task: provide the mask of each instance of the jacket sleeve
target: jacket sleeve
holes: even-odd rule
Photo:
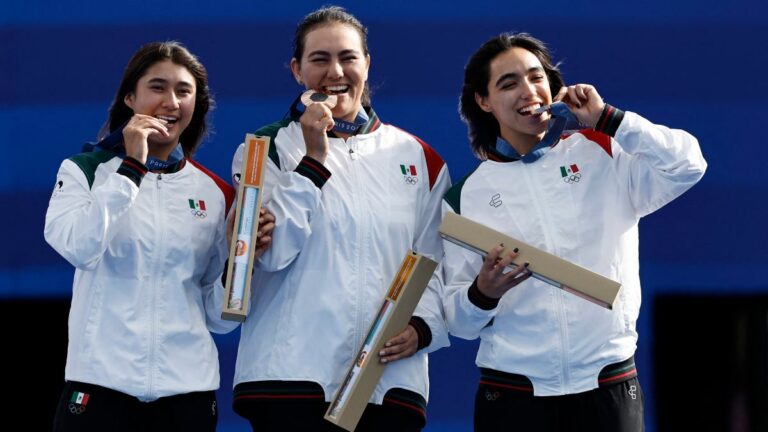
[[[700,180],[707,167],[696,138],[684,131],[653,124],[637,114],[626,112],[616,130],[612,144],[619,180],[626,183],[629,199],[637,217],[646,215],[658,209],[682,194]]]
[[[227,333],[235,329],[240,323],[236,321],[226,320],[221,318],[224,302],[225,288],[222,281],[222,277],[228,256],[228,250],[226,242],[226,211],[223,219],[217,226],[214,242],[211,248],[210,258],[205,271],[201,279],[201,285],[206,315],[206,324],[209,331],[216,333]]]
[[[78,269],[92,269],[98,264],[116,232],[116,222],[124,216],[133,204],[139,192],[139,188],[136,183],[124,175],[117,172],[110,174],[104,183],[91,188],[84,174],[77,164],[66,159],[61,165],[57,175],[57,183],[50,200],[46,215],[44,233],[45,239],[57,252]]]
[[[439,262],[443,256],[442,242],[438,230],[442,220],[441,206],[442,198],[450,187],[450,178],[447,166],[443,164],[435,181],[428,193],[426,199],[421,201],[421,206],[417,226],[417,236],[414,246],[414,250]],[[445,322],[441,299],[442,291],[442,286],[436,269],[413,315],[422,318],[429,328],[431,335],[431,343],[424,348],[428,353],[450,345],[447,328]]]
[[[283,171],[270,159],[267,163],[267,170],[265,174],[262,205],[275,215],[275,227],[272,234],[272,244],[258,260],[259,268],[268,271],[277,271],[289,266],[298,255],[312,231],[312,217],[321,204],[321,189],[330,176],[330,172],[320,163],[306,156],[294,171]],[[233,178],[238,188],[244,148],[242,143],[234,156],[232,167]]]
[[[479,337],[480,333],[494,317],[497,310],[496,302],[489,305],[478,301],[478,294],[472,296],[472,289],[482,263],[482,257],[478,254],[444,239],[443,243],[445,256],[439,268],[444,287],[443,302],[448,329],[452,335],[469,340]],[[453,212],[452,207],[443,201],[443,213]]]

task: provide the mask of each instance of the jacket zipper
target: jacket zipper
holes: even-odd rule
[[[567,319],[563,299],[564,293],[560,290],[553,287],[546,287],[550,290],[554,290],[556,312],[559,331],[560,353],[560,367],[562,378],[562,391],[569,392],[570,386],[570,376],[568,362],[568,355],[567,351],[568,343]],[[553,242],[553,235],[550,228],[552,222],[549,213],[546,212],[540,202],[539,197],[543,195],[539,188],[540,182],[531,179],[530,169],[534,169],[534,166],[528,166],[524,164],[522,166],[527,185],[528,191],[535,191],[531,195],[533,201],[540,221],[542,220],[541,226],[544,237],[544,243],[548,249],[554,254],[558,252],[557,247]]]
[[[154,271],[151,273],[152,277],[152,286],[149,294],[151,299],[150,308],[151,317],[150,334],[149,376],[149,396],[153,397],[154,390],[153,388],[154,380],[156,348],[157,317],[156,313],[157,293],[159,291],[160,279],[160,270],[163,253],[161,249],[164,243],[162,236],[164,230],[162,210],[162,173],[158,173],[156,181],[155,206],[155,224],[156,230],[155,241],[157,242],[155,247],[156,253]]]
[[[358,178],[357,161],[357,156],[353,149],[352,145],[353,137],[349,137],[344,143],[349,150],[350,160],[350,171],[354,188],[351,195],[353,203],[354,213],[354,219],[359,222],[356,237],[354,254],[357,258],[356,267],[354,270],[356,275],[356,280],[353,284],[355,302],[354,329],[354,340],[352,356],[356,355],[356,349],[362,343],[365,336],[362,331],[363,323],[363,313],[362,306],[364,294],[364,268],[363,249],[362,245],[364,237],[363,232],[365,228],[364,214],[361,210],[360,197],[362,196],[361,183]]]

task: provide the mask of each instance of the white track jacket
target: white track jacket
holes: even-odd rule
[[[219,320],[223,295],[220,279],[227,255],[224,227],[227,204],[224,191],[230,186],[218,184],[211,175],[189,161],[178,172],[166,174],[146,173],[139,187],[127,177],[116,172],[123,160],[113,153],[102,151],[78,155],[63,162],[57,176],[57,185],[49,203],[45,226],[45,238],[52,247],[76,268],[69,321],[69,342],[65,378],[107,387],[147,401],[170,395],[218,389],[219,367],[217,351],[209,331],[227,332],[238,324]]]
[[[612,311],[531,278],[506,293],[493,310],[483,310],[469,300],[468,289],[481,269],[482,257],[452,243],[444,242],[446,256],[442,265],[446,319],[452,334],[467,339],[482,338],[477,360],[478,366],[527,376],[533,383],[535,396],[579,393],[598,387],[597,376],[604,366],[622,361],[633,355],[637,339],[636,326],[641,300],[638,251],[638,223],[640,218],[658,209],[682,194],[702,177],[706,167],[696,139],[685,132],[653,124],[638,115],[626,112],[613,138],[591,130],[573,134],[561,141],[535,162],[506,161],[493,154],[466,178],[451,189],[444,202],[444,212],[453,211],[621,283],[622,287]]]
[[[361,132],[345,140],[331,137],[329,154],[323,168],[318,163],[303,158],[306,152],[300,123],[287,120],[262,128],[256,134],[270,136],[272,140],[264,190],[265,205],[275,214],[276,222],[272,245],[260,259],[252,284],[251,309],[242,329],[234,383],[269,380],[317,382],[324,388],[326,401],[333,397],[380,307],[386,292],[409,248],[438,260],[443,251],[437,230],[441,218],[440,202],[451,182],[444,161],[428,146],[415,137],[390,125],[382,124],[371,109],[370,119]],[[387,390],[396,386],[428,397],[427,347],[409,358],[389,364],[371,400],[380,405]],[[433,313],[440,305],[436,293],[426,292],[417,312],[433,330],[433,346],[445,345],[447,336],[436,332],[443,326],[440,312]],[[233,160],[233,178],[239,180],[243,148],[241,144]]]

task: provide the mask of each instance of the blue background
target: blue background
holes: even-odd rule
[[[340,2],[368,26],[372,63],[370,76],[374,105],[382,120],[413,132],[432,145],[445,159],[455,181],[477,165],[468,148],[465,129],[456,112],[466,58],[487,38],[502,31],[527,31],[547,42],[562,66],[567,83],[593,83],[609,104],[640,113],[655,122],[687,130],[698,137],[710,167],[704,179],[687,194],[641,222],[641,272],[644,302],[639,325],[638,362],[647,403],[648,430],[655,430],[654,332],[654,299],[661,294],[760,295],[768,288],[765,170],[768,148],[763,141],[768,120],[765,45],[768,28],[768,9],[765,2],[734,1],[728,7],[715,0],[648,1],[640,3],[552,0],[547,2],[392,0],[385,2]],[[149,41],[172,39],[185,43],[207,66],[217,106],[212,115],[214,132],[200,150],[197,159],[226,179],[232,154],[245,133],[280,117],[299,90],[288,70],[294,26],[303,16],[323,3],[310,1],[248,2],[234,0],[158,2],[33,1],[5,0],[0,4],[0,143],[6,162],[0,173],[0,224],[6,245],[0,252],[0,302],[70,298],[73,269],[45,243],[42,235],[45,211],[59,163],[94,137],[104,119],[126,62],[138,46]],[[433,355],[429,430],[469,430],[477,373],[473,363],[476,343],[456,340],[453,347]],[[245,428],[245,424],[229,411],[231,374],[238,333],[218,337],[222,361],[221,430]]]

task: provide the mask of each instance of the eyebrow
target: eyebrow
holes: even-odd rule
[[[168,80],[158,77],[156,77],[149,80],[147,84],[159,84],[168,85]],[[186,81],[181,81],[177,84],[191,87],[195,86],[193,84]]]
[[[503,81],[511,79],[518,79],[519,75],[516,73],[507,73],[500,76],[495,83],[495,86],[499,86]],[[530,67],[526,72],[530,74],[536,72],[545,72],[544,68],[539,66]]]
[[[327,51],[322,50],[319,50],[311,52],[307,55],[308,58],[314,56],[323,56],[330,57],[331,53]],[[341,56],[347,55],[351,54],[360,55],[359,51],[355,49],[346,49],[339,52],[338,55]]]

